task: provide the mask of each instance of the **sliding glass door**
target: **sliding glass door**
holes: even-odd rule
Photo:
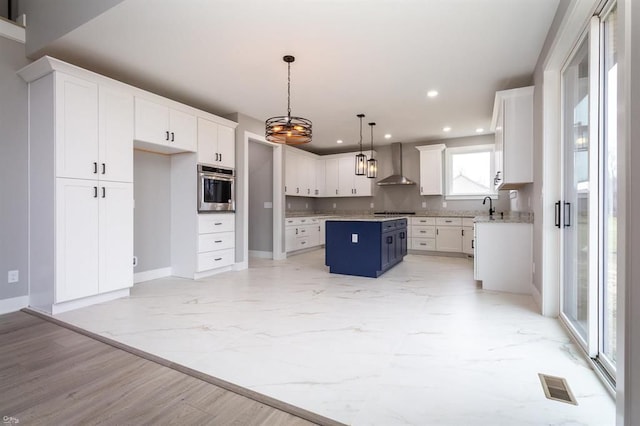
[[[611,377],[615,378],[616,349],[617,217],[617,104],[616,7],[612,6],[601,11],[599,16],[594,17],[588,29],[568,60],[562,72],[563,132],[562,163],[562,198],[556,205],[556,224],[561,230],[562,269],[561,290],[561,316],[589,356],[601,364]]]

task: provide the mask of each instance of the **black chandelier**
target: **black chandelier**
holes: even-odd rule
[[[287,63],[288,69],[288,73],[287,116],[278,116],[272,117],[266,120],[266,140],[270,142],[279,143],[290,145],[298,145],[311,142],[312,136],[312,124],[310,120],[300,117],[291,116],[290,97],[290,64],[295,61],[295,56],[287,55],[282,58]]]
[[[357,116],[360,120],[360,137],[359,141],[360,151],[355,157],[355,175],[362,176],[366,174],[366,162],[367,164],[366,155],[362,151],[362,119],[366,116],[363,114],[358,114]]]
[[[371,129],[371,157],[367,162],[367,177],[370,178],[376,178],[377,176],[377,160],[373,158],[374,153],[373,152],[373,128],[376,124],[375,122],[372,122],[368,123]]]

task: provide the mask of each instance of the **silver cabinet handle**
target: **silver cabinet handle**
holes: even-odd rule
[[[222,258],[215,258],[214,261],[218,261],[222,260]]]
[[[106,188],[104,187],[102,187],[102,198],[105,198],[106,196]]]
[[[215,240],[214,243],[220,243],[223,241],[221,240]]]
[[[97,174],[98,172],[97,167],[98,169],[98,163],[96,162],[93,163],[94,167],[94,172],[92,173]]]
[[[102,174],[104,175],[106,172],[106,164],[104,163],[102,163]]]

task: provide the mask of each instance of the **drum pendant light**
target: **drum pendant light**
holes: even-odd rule
[[[290,145],[298,145],[311,142],[312,138],[312,125],[311,121],[305,118],[292,116],[290,104],[290,69],[291,63],[295,61],[295,57],[290,55],[283,56],[283,61],[287,63],[288,71],[287,116],[277,116],[267,119],[265,123],[266,127],[266,140],[270,142],[279,143]]]
[[[366,155],[363,154],[362,149],[362,119],[366,116],[363,114],[358,114],[357,116],[360,120],[360,141],[359,139],[360,152],[355,157],[355,175],[362,176],[366,175],[366,166],[367,162]]]
[[[372,123],[368,123],[371,129],[371,147],[370,145],[371,153],[371,157],[367,162],[367,177],[370,178],[376,178],[377,176],[377,160],[372,157],[374,156],[373,149],[373,127],[377,124],[374,122],[370,122]]]

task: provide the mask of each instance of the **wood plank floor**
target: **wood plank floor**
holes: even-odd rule
[[[10,424],[11,417],[21,424],[66,425],[112,424],[251,425],[309,425],[314,424],[288,413],[199,379],[116,348],[24,312],[17,312],[0,316],[0,416],[5,424]]]

